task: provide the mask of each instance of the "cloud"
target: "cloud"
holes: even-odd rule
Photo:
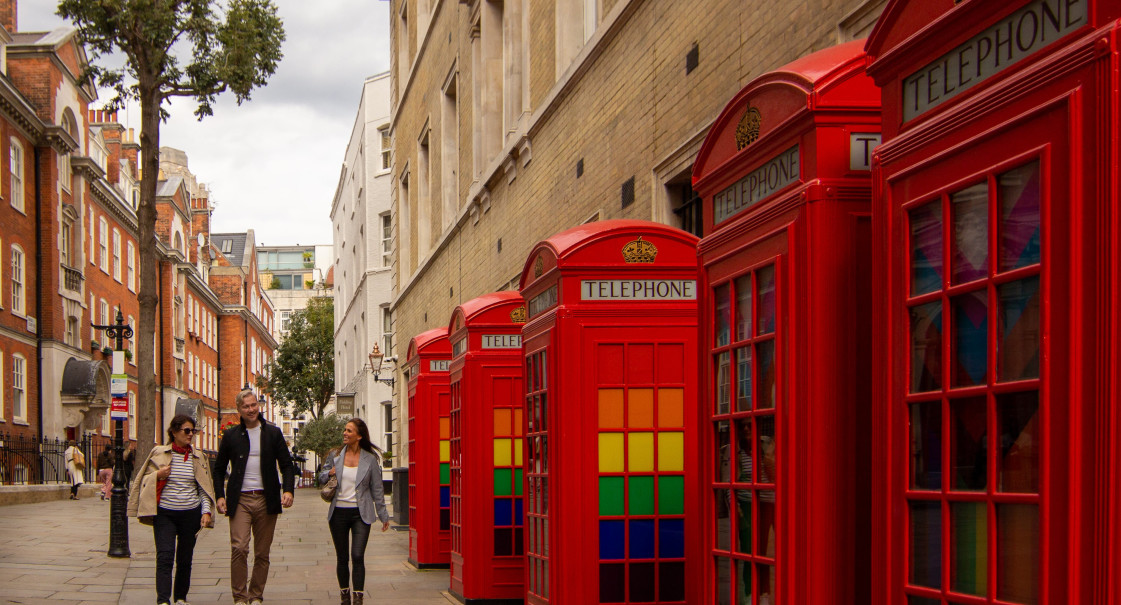
[[[200,122],[192,115],[196,105],[186,99],[177,99],[170,107],[172,117],[161,127],[161,144],[186,151],[192,173],[210,186],[216,207],[212,227],[217,233],[254,229],[258,243],[273,245],[331,243],[330,209],[365,78],[389,69],[389,2],[362,0],[280,0],[276,2],[287,33],[283,61],[267,86],[253,92],[251,100],[239,107],[229,94],[220,98],[213,115]],[[67,25],[54,14],[54,2],[25,0],[19,4],[19,28],[23,31],[44,31]],[[139,130],[139,107],[118,114],[128,125]],[[109,99],[109,91],[100,91],[104,101]]]

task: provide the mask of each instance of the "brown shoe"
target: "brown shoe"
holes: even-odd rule
[[[363,605],[363,599],[364,593],[361,591],[353,591],[351,594],[351,605]]]
[[[352,605],[351,593],[348,587],[347,589],[341,589],[340,596],[340,605]]]

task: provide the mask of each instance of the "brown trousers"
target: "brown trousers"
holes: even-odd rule
[[[235,603],[255,599],[263,599],[263,593],[269,570],[269,555],[278,514],[268,514],[264,495],[242,492],[239,498],[237,509],[230,519],[231,555],[231,576],[233,599]],[[252,578],[248,577],[248,556],[251,531],[254,544],[254,560]]]

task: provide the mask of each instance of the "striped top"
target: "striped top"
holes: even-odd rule
[[[194,471],[193,455],[184,460],[184,456],[172,451],[171,472],[161,493],[158,507],[172,510],[188,510],[198,507],[201,503],[203,515],[211,512],[210,503],[202,488],[197,482]]]

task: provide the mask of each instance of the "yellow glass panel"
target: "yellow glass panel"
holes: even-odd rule
[[[508,467],[512,465],[512,450],[511,445],[512,439],[494,439],[494,467]]]
[[[624,472],[624,437],[623,433],[599,433],[599,472]]]
[[[606,428],[624,428],[623,403],[623,389],[600,389],[598,394],[599,396],[599,426],[601,429]]]
[[[662,432],[658,434],[658,471],[684,471],[684,432]]]
[[[628,472],[652,472],[654,469],[654,444],[653,433],[649,432],[632,432],[629,436],[628,459],[629,466],[628,467]]]
[[[513,440],[514,444],[514,467],[520,467],[523,465],[523,458],[524,440],[519,438]]]
[[[508,408],[493,409],[494,421],[494,436],[497,437],[512,435],[511,428],[511,424],[512,410]]]
[[[677,388],[664,388],[659,390],[658,395],[658,424],[659,428],[682,428],[684,425],[684,412],[683,389]]]
[[[450,418],[439,418],[439,439],[450,439]]]
[[[439,443],[439,462],[450,462],[450,441],[446,440],[441,440]]]
[[[516,436],[524,436],[524,424],[523,409],[514,409],[513,414],[514,430],[513,434]]]
[[[629,428],[654,428],[653,397],[653,389],[646,388],[640,389],[631,388],[628,394]]]

